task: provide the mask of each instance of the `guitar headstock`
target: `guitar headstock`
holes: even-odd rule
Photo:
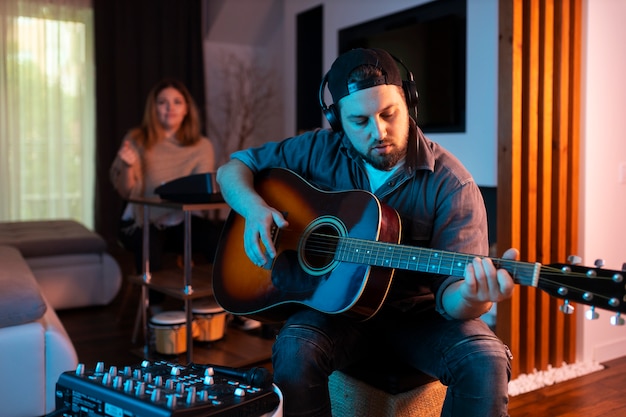
[[[569,264],[558,264],[542,265],[537,287],[555,297],[566,300],[561,310],[566,313],[571,313],[573,309],[569,302],[571,301],[592,306],[590,313],[587,318],[594,319],[598,317],[595,307],[619,313],[611,319],[613,324],[619,325],[624,324],[624,319],[620,317],[620,313],[626,313],[626,272],[606,269],[597,266],[591,267]],[[600,265],[597,261],[596,265]]]

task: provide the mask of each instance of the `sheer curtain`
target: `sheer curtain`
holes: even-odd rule
[[[70,218],[80,221],[88,227],[93,228],[95,115],[94,92],[93,23],[91,0],[1,0],[0,5],[0,221]]]

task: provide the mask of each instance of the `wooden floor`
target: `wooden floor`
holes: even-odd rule
[[[621,358],[605,363],[606,368],[603,370],[512,398],[510,405],[510,416],[517,417],[561,416],[572,417],[576,416],[593,417],[607,417],[626,416],[626,397],[623,392],[626,381],[626,356]]]
[[[607,369],[511,398],[509,410],[511,417],[548,417],[562,416],[607,417],[626,416],[626,356],[604,364]],[[108,365],[122,366],[138,364],[142,359],[142,337],[137,345],[131,342],[139,293],[138,286],[125,285],[117,298],[108,306],[59,311],[59,316],[70,336],[78,353],[79,361],[89,368],[101,361]],[[244,331],[229,325],[223,340],[203,345],[194,346],[194,362],[237,367],[264,366],[271,369],[269,362],[272,340],[272,332]],[[169,359],[183,363],[187,362],[185,355]]]
[[[140,297],[140,286],[132,283],[130,279],[125,279],[120,292],[114,301],[108,306],[56,311],[63,323],[76,349],[80,362],[89,368],[95,367],[95,363],[103,362],[107,365],[121,366],[138,364],[144,359],[165,359],[183,364],[187,363],[187,355],[169,356],[160,355],[152,349],[147,349],[141,326],[139,326],[135,343],[133,340]],[[231,321],[226,329],[224,338],[215,342],[194,343],[192,349],[192,362],[235,367],[268,366],[271,353],[272,339],[271,329],[258,329],[245,331]],[[118,259],[125,277],[133,275],[127,253],[114,253],[112,254]],[[183,302],[178,299],[166,296],[163,306],[165,310],[177,310],[183,308]]]

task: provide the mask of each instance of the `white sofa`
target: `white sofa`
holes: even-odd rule
[[[31,417],[42,416],[55,410],[55,385],[61,373],[77,368],[77,354],[67,333],[51,305],[43,294],[31,270],[19,250],[8,246],[0,246],[0,346],[0,415],[8,417]]]
[[[28,264],[49,304],[56,310],[109,304],[121,289],[122,277],[119,266],[113,257],[106,252],[106,243],[102,237],[88,229],[80,223],[73,220],[55,220],[0,222],[0,245],[11,246],[18,249]]]

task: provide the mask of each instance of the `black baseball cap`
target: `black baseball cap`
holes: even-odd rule
[[[402,78],[397,65],[394,59],[389,53],[384,50],[376,48],[364,49],[366,48],[357,48],[349,51],[341,55],[334,61],[328,74],[328,88],[332,96],[334,102],[336,103],[342,98],[356,91],[380,85],[393,85],[402,86]],[[383,75],[380,77],[375,77],[364,80],[358,82],[348,83],[348,77],[353,70],[362,65],[371,65],[380,68]]]

